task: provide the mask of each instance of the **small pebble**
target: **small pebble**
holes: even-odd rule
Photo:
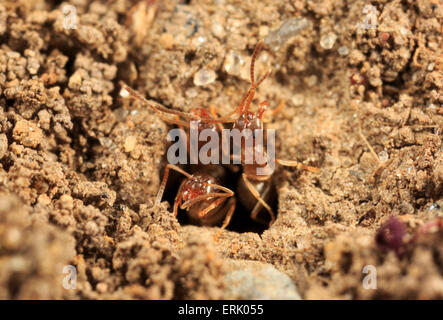
[[[224,28],[222,24],[218,21],[213,20],[211,24],[211,30],[214,35],[215,36],[220,39],[223,39],[226,35],[225,29]]]
[[[290,278],[285,274],[279,271],[272,265],[254,261],[250,261],[228,260],[228,263],[233,271],[229,272],[226,276],[227,290],[228,296],[242,299],[253,300],[259,299],[264,300],[278,299],[281,300],[297,300],[301,299],[296,287]]]
[[[303,105],[304,101],[304,97],[303,94],[294,94],[292,98],[292,102],[295,106],[299,106]]]
[[[172,49],[174,44],[174,38],[172,34],[168,33],[163,33],[161,36],[159,41],[161,46],[165,49],[168,50],[168,49]]]
[[[101,282],[97,284],[96,288],[98,292],[103,293],[107,291],[108,287],[106,283]]]
[[[208,85],[212,83],[216,80],[217,76],[215,72],[213,70],[205,68],[203,68],[194,74],[194,84],[197,86],[204,86]]]
[[[349,50],[346,46],[342,46],[338,48],[338,51],[339,55],[344,56],[348,55],[349,54]]]
[[[40,204],[45,205],[49,205],[51,203],[51,199],[46,195],[44,194],[42,194],[38,196],[37,201]]]
[[[2,240],[4,240],[3,247],[10,249],[8,250],[13,250],[20,247],[20,243],[22,239],[22,235],[21,231],[17,228],[16,227],[12,227],[6,231],[6,237]]]
[[[337,39],[337,35],[335,33],[331,32],[330,32],[325,35],[321,37],[320,44],[321,47],[328,50],[331,49],[334,45]]]
[[[0,133],[0,159],[2,159],[6,153],[8,148],[8,142],[6,134],[2,133],[1,135]]]
[[[70,195],[66,194],[63,194],[60,198],[60,202],[61,206],[65,209],[72,210],[74,205],[73,203],[73,199]]]
[[[273,49],[276,50],[290,39],[299,33],[304,29],[308,27],[310,23],[308,19],[301,17],[297,17],[295,18],[291,18],[284,21],[278,29],[271,31],[265,39],[264,42],[268,45]]]
[[[99,137],[98,139],[101,145],[105,147],[110,148],[114,146],[113,140],[109,138],[105,137]]]
[[[136,140],[137,142],[136,136],[128,136],[125,140],[124,146],[125,152],[129,153],[130,152],[134,150],[136,145]]]
[[[186,97],[190,99],[194,98],[198,96],[198,91],[194,88],[190,88],[185,91],[185,93]]]
[[[28,72],[32,75],[36,74],[38,71],[40,67],[40,65],[37,59],[35,58],[30,58],[28,59],[27,68]]]
[[[240,55],[236,52],[232,50],[230,51],[229,51],[225,58],[224,65],[223,67],[226,72],[231,75],[239,75],[241,72],[242,67],[245,65],[245,61],[241,55]]]
[[[305,83],[310,87],[312,87],[316,85],[317,83],[317,76],[315,75],[311,75],[311,76],[304,78]]]
[[[117,121],[122,122],[124,122],[126,119],[129,113],[130,112],[126,109],[122,108],[117,108],[119,109],[114,110],[114,112],[113,112],[115,116]]]
[[[378,155],[379,160],[382,162],[386,162],[389,158],[389,154],[385,151],[383,151],[385,150],[381,151]]]
[[[440,210],[440,206],[436,203],[434,203],[430,205],[428,209],[430,211],[436,210]]]
[[[130,96],[130,94],[126,89],[122,88],[120,91],[120,93],[119,93],[121,97],[126,98]]]
[[[82,78],[79,72],[77,71],[69,78],[68,87],[72,89],[78,90],[82,83]]]
[[[269,27],[265,25],[263,25],[259,27],[259,37],[261,38],[265,38],[269,33]]]

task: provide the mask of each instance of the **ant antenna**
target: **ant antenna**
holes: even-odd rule
[[[249,121],[247,119],[247,112],[250,105],[255,94],[256,89],[257,89],[264,80],[269,76],[270,72],[271,71],[267,71],[256,83],[255,80],[255,65],[256,59],[263,46],[263,41],[260,41],[256,46],[254,50],[253,54],[251,58],[250,74],[251,78],[251,87],[243,99],[241,104],[242,108],[242,113],[244,114],[245,120],[245,121]]]
[[[269,76],[271,72],[267,71],[256,83],[255,80],[255,62],[258,55],[263,46],[263,42],[261,40],[256,46],[253,53],[251,60],[250,72],[251,82],[251,87],[248,91],[243,97],[238,107],[226,115],[215,121],[222,122],[231,122],[229,119],[232,115],[237,113],[244,114],[246,123],[248,121],[247,116],[247,112],[250,105],[255,94],[256,90],[263,81]]]

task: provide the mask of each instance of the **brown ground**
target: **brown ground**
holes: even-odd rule
[[[188,1],[101,1],[71,0],[78,13],[78,29],[63,29],[62,6],[56,1],[0,1],[0,298],[170,299],[175,298],[206,299],[230,298],[224,278],[234,260],[255,260],[275,266],[294,281],[301,296],[306,299],[443,298],[443,230],[418,234],[419,226],[443,214],[443,156],[442,146],[443,104],[443,4],[440,0],[366,1],[301,0],[285,1],[196,0]],[[272,109],[285,99],[287,107],[269,123],[277,132],[277,157],[296,160],[321,168],[320,174],[279,167],[274,177],[278,194],[278,215],[275,224],[263,233],[224,231],[216,244],[211,240],[217,229],[180,224],[172,215],[170,206],[152,207],[165,159],[167,125],[141,104],[118,97],[118,81],[122,79],[145,95],[169,107],[189,112],[190,107],[215,105],[222,115],[234,109],[249,86],[248,69],[252,49],[261,38],[269,45],[258,60],[259,70],[272,66],[272,76],[260,87],[255,103],[267,99]],[[406,226],[402,256],[376,245],[375,234],[390,216],[397,216]],[[377,29],[362,30],[364,5],[371,3],[378,9]],[[74,265],[79,273],[76,290],[63,290],[63,266]],[[377,271],[377,290],[364,290],[362,269],[373,264]],[[199,87],[198,71],[203,68],[215,71],[216,81]],[[306,26],[301,31],[286,37],[280,27],[291,23]]]

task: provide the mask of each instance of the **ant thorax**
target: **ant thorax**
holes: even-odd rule
[[[257,167],[266,167],[268,163],[266,157],[266,135],[264,135],[264,130],[262,130],[262,120],[260,115],[252,112],[247,112],[246,116],[242,113],[233,126],[233,129],[237,129],[241,132],[247,131],[249,132],[245,135],[245,139],[241,139],[241,146],[239,146],[241,151],[241,160],[244,172],[248,175],[252,176],[256,176],[257,172]],[[246,142],[248,134],[252,134],[250,143]],[[263,135],[261,139],[256,135],[258,131]],[[252,159],[252,161],[246,161],[246,159]],[[235,140],[233,144],[237,144]],[[260,160],[256,159],[260,156]]]
[[[243,131],[244,129],[248,129],[252,131],[261,129],[262,125],[262,121],[260,117],[256,114],[251,112],[247,112],[247,114],[246,119],[244,114],[242,113],[238,119],[234,122],[233,129],[238,129],[239,131]]]

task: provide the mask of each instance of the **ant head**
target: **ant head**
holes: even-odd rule
[[[182,203],[180,208],[188,211],[188,212],[192,217],[197,211],[198,218],[210,213],[228,197],[232,196],[234,193],[230,190],[218,184],[217,183],[217,179],[205,173],[198,173],[182,182],[181,189],[181,199]],[[214,201],[215,197],[220,199]],[[218,192],[215,190],[220,190],[223,192]]]
[[[244,129],[248,129],[254,132],[254,130],[263,128],[262,127],[262,118],[258,111],[257,113],[247,112],[246,114],[242,113],[238,119],[234,122],[233,129],[238,129],[241,133]]]
[[[268,105],[267,101],[263,101],[260,105],[258,111],[255,113],[250,112],[242,113],[241,114],[234,124],[233,127],[241,131],[244,129],[256,130],[257,129],[263,129],[263,117]]]
[[[212,192],[214,188],[207,184],[215,184],[216,182],[214,178],[207,175],[201,175],[197,174],[190,178],[186,179],[183,183],[182,196],[183,201],[186,202],[191,201],[195,199],[200,196],[203,196]]]

